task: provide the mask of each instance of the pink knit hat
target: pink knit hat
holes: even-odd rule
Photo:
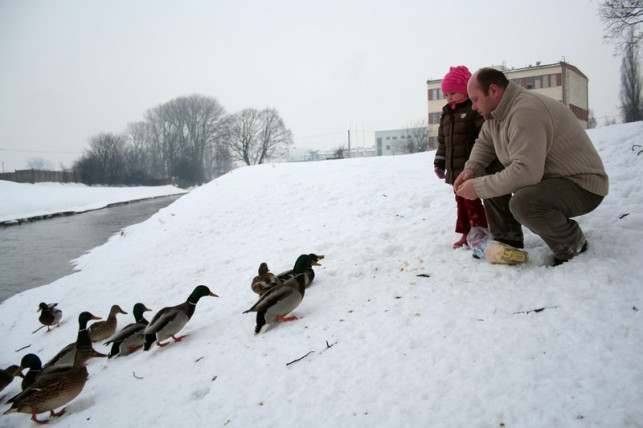
[[[471,74],[468,69],[464,66],[459,66],[455,67],[450,67],[450,70],[444,77],[441,84],[442,92],[446,94],[452,92],[464,94],[467,95],[467,84]]]

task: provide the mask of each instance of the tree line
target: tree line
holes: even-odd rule
[[[643,106],[641,69],[640,60],[640,50],[643,39],[641,28],[643,21],[643,0],[605,0],[599,6],[599,16],[607,28],[603,38],[615,44],[615,54],[622,54],[621,71],[621,111],[622,121],[626,123],[643,120]]]
[[[171,178],[189,185],[206,182],[232,169],[234,161],[240,161],[248,165],[260,164],[270,159],[285,157],[289,146],[293,144],[292,132],[288,129],[276,109],[268,108],[261,110],[250,108],[228,115],[223,107],[214,97],[195,94],[188,96],[182,96],[150,109],[145,113],[143,121],[131,123],[123,133],[101,133],[90,138],[89,146],[74,164],[73,169],[79,172],[82,182],[86,184],[131,185],[150,185],[163,183]]]

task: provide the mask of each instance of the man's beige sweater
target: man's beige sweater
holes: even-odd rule
[[[536,184],[545,179],[558,178],[565,178],[594,194],[605,196],[608,192],[608,178],[601,159],[586,132],[570,109],[558,101],[522,88],[510,81],[498,106],[487,116],[465,167],[473,170],[475,175],[474,188],[480,198],[490,198],[512,193],[524,187]],[[496,156],[505,167],[503,171],[487,176],[484,170]]]

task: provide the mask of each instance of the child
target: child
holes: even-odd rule
[[[447,184],[451,185],[462,171],[465,163],[468,159],[484,119],[478,112],[472,109],[472,103],[467,94],[467,84],[471,74],[465,66],[452,67],[442,81],[441,88],[447,103],[443,108],[438,131],[438,145],[434,161],[434,170],[439,179],[444,179]],[[454,249],[467,245],[467,235],[472,227],[487,227],[487,221],[481,199],[469,200],[456,195],[457,210],[456,233],[461,233],[462,237],[452,245]]]

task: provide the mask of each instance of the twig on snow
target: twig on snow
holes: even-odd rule
[[[312,353],[316,352],[315,351],[311,351],[309,352],[303,356],[288,363],[285,365],[287,366],[294,363],[299,361],[303,359]]]
[[[23,346],[23,347],[16,350],[15,351],[15,352],[19,352],[25,349],[30,347],[31,345],[30,343],[29,345]]]
[[[137,376],[135,372],[132,372],[134,378],[139,379],[145,379],[142,377]]]
[[[534,313],[538,313],[543,311],[546,309],[552,309],[559,308],[554,306],[555,307],[544,307],[536,309],[525,311],[514,312],[513,314],[528,314],[533,312]]]

